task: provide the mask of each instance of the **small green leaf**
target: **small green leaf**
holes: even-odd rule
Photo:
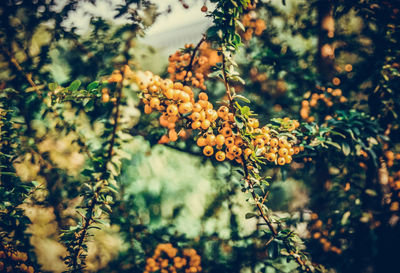
[[[254,213],[246,213],[245,217],[246,219],[250,219],[256,217],[258,217],[258,215]]]
[[[99,86],[99,81],[93,81],[95,82],[91,82],[87,87],[87,89],[89,92],[94,90],[95,89]]]
[[[80,80],[76,80],[72,82],[68,88],[68,90],[73,91],[74,91],[78,90],[79,86],[80,88],[81,82]]]

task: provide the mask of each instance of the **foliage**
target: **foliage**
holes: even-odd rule
[[[84,35],[66,23],[71,13],[79,9],[83,1],[69,1],[62,5],[53,1],[3,1],[0,7],[0,40],[1,44],[0,143],[0,271],[15,272],[311,272],[368,272],[393,271],[396,265],[400,205],[399,102],[399,6],[388,1],[335,1],[319,0],[293,3],[243,0],[213,0],[201,9],[213,22],[197,44],[186,45],[170,57],[168,67],[162,77],[140,70],[141,59],[135,59],[136,41],[157,18],[159,12],[153,2],[132,0],[114,6],[115,19],[124,18],[122,26],[90,13],[90,30]],[[200,194],[193,182],[204,183],[205,202],[196,207]],[[96,5],[100,1],[87,1],[87,5]],[[185,1],[180,1],[185,9],[189,7]]]

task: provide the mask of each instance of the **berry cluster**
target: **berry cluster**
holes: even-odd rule
[[[201,264],[201,258],[194,249],[183,249],[181,256],[177,256],[178,252],[178,249],[173,247],[171,243],[166,243],[157,245],[154,254],[151,258],[147,258],[146,265],[144,273],[154,272],[169,273],[167,272],[175,273],[180,272],[191,273],[200,272],[202,271]]]
[[[28,259],[27,253],[18,251],[13,251],[5,250],[8,252],[0,251],[0,271],[3,272],[19,272],[34,273],[34,268],[31,266],[26,265],[26,263]],[[7,257],[12,260],[13,266],[12,268],[11,265],[7,266],[6,267],[7,263],[5,261]]]
[[[181,83],[173,81],[169,79],[164,80],[157,76],[152,76],[151,72],[147,72],[151,79],[146,83],[142,81],[140,88],[142,91],[142,101],[145,105],[143,111],[147,114],[157,111],[162,114],[159,118],[160,125],[168,129],[168,134],[163,136],[158,143],[176,142],[179,136],[185,138],[187,132],[184,127],[185,122],[183,121],[188,119],[188,114],[197,109],[198,105],[194,102],[194,94],[192,90],[189,86],[185,86]],[[176,130],[180,127],[179,134]]]
[[[389,149],[387,144],[385,144],[383,148],[384,148],[384,156],[387,167],[391,169],[391,171],[392,175],[388,177],[388,181],[389,185],[391,188],[391,193],[385,200],[388,205],[390,211],[399,213],[400,209],[400,170],[398,170],[398,164],[394,164],[394,162],[400,160],[400,153],[396,153],[390,150]]]
[[[172,81],[179,81],[187,83],[191,83],[192,86],[205,90],[206,88],[204,81],[211,67],[221,60],[216,50],[211,49],[208,43],[203,42],[199,45],[198,49],[192,44],[186,44],[184,49],[177,51],[169,57],[169,65],[167,70],[171,77],[170,77]]]
[[[313,122],[316,118],[314,116],[310,116],[311,108],[317,108],[319,103],[324,105],[323,110],[332,107],[336,103],[343,103],[347,102],[347,98],[342,95],[342,90],[338,88],[335,89],[322,87],[315,87],[319,90],[311,94],[306,92],[306,99],[303,100],[301,104],[300,116],[305,120],[309,122]],[[328,120],[332,118],[329,114],[325,115],[325,120]]]
[[[244,40],[249,41],[253,36],[254,33],[256,36],[260,36],[266,28],[266,25],[264,20],[257,18],[257,14],[254,10],[250,10],[249,12],[243,15],[242,19],[242,23],[245,28],[245,29],[244,33],[242,30],[239,32],[241,36]]]
[[[336,231],[329,231],[332,224],[332,219],[328,219],[327,225],[325,225],[325,229],[323,229],[323,222],[319,219],[318,218],[318,214],[314,213],[311,216],[311,221],[312,219],[311,226],[312,238],[316,240],[321,244],[324,251],[327,252],[331,252],[335,253],[339,255],[343,252],[342,251],[339,247],[333,246],[331,241],[329,240],[329,236],[334,235]],[[344,230],[341,231],[344,232]]]
[[[299,122],[284,118],[279,121],[280,126],[265,126],[260,129],[258,119],[250,117],[245,120],[245,131],[248,136],[245,141],[235,121],[235,110],[223,105],[215,111],[213,104],[208,101],[208,95],[204,92],[200,92],[196,102],[192,89],[178,82],[174,82],[169,79],[164,80],[157,76],[151,76],[151,72],[146,72],[150,78],[140,83],[145,114],[149,114],[156,111],[162,114],[159,118],[160,125],[168,129],[168,133],[161,138],[159,143],[176,142],[178,138],[186,136],[189,130],[199,130],[197,145],[203,149],[203,154],[207,156],[215,156],[216,161],[233,160],[242,163],[242,156],[261,159],[281,165],[288,164],[292,161],[292,155],[297,154],[301,148],[292,146],[295,141],[289,140],[287,136],[280,136],[281,132],[290,133],[299,126]]]

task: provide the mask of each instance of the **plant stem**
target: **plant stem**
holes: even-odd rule
[[[89,227],[93,220],[93,212],[98,201],[98,196],[101,189],[102,189],[103,184],[99,185],[94,193],[87,211],[86,216],[85,223],[81,231],[81,234],[75,251],[72,258],[72,272],[76,272],[79,270],[77,261],[78,261],[79,252],[81,251],[85,238],[88,232]],[[115,106],[115,110],[113,118],[114,123],[108,150],[105,161],[103,164],[103,171],[100,180],[105,180],[106,175],[107,171],[107,164],[112,160],[113,150],[115,142],[119,116],[120,110],[120,104],[122,96],[122,84],[123,78],[120,83],[117,84],[117,100]]]
[[[193,51],[188,65],[185,70],[186,70],[186,74],[183,83],[183,85],[186,85],[186,77],[189,71],[193,70],[192,69],[193,64],[195,56],[198,50],[201,45],[206,39],[205,35],[203,35],[203,36],[199,42],[196,46]]]

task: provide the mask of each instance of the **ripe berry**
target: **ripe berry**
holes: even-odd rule
[[[202,13],[203,12],[207,12],[208,9],[207,6],[203,5],[201,8]]]
[[[223,161],[225,158],[225,153],[222,151],[218,151],[215,156],[218,161]]]
[[[214,151],[212,147],[208,145],[206,146],[205,146],[203,150],[203,154],[207,156],[211,156],[212,155]]]
[[[278,146],[279,140],[276,138],[272,138],[270,141],[270,145],[271,147],[275,147]]]
[[[182,114],[186,114],[192,111],[192,103],[188,102],[186,102],[179,105],[179,113]]]
[[[167,111],[168,115],[172,116],[176,116],[178,113],[178,109],[176,105],[172,104],[167,107]]]
[[[155,109],[159,107],[157,106],[160,106],[160,100],[158,98],[154,97],[152,98],[151,98],[150,102],[150,106]]]
[[[279,157],[278,160],[278,164],[280,165],[284,165],[286,161],[284,157]]]
[[[207,101],[208,99],[208,95],[204,92],[200,92],[198,97],[200,101],[201,100]]]
[[[168,134],[170,141],[174,141],[173,142],[177,141],[178,137],[177,132],[176,133],[175,129],[171,129],[170,131],[169,129],[169,134]]]
[[[222,146],[225,142],[225,138],[222,134],[218,134],[216,137],[216,144],[220,146]]]
[[[148,114],[152,113],[152,109],[150,105],[146,104],[144,108],[144,112],[147,114]]]
[[[204,122],[201,123],[201,127],[203,130],[207,130],[210,126],[211,124],[209,120],[206,119],[202,121]]]

